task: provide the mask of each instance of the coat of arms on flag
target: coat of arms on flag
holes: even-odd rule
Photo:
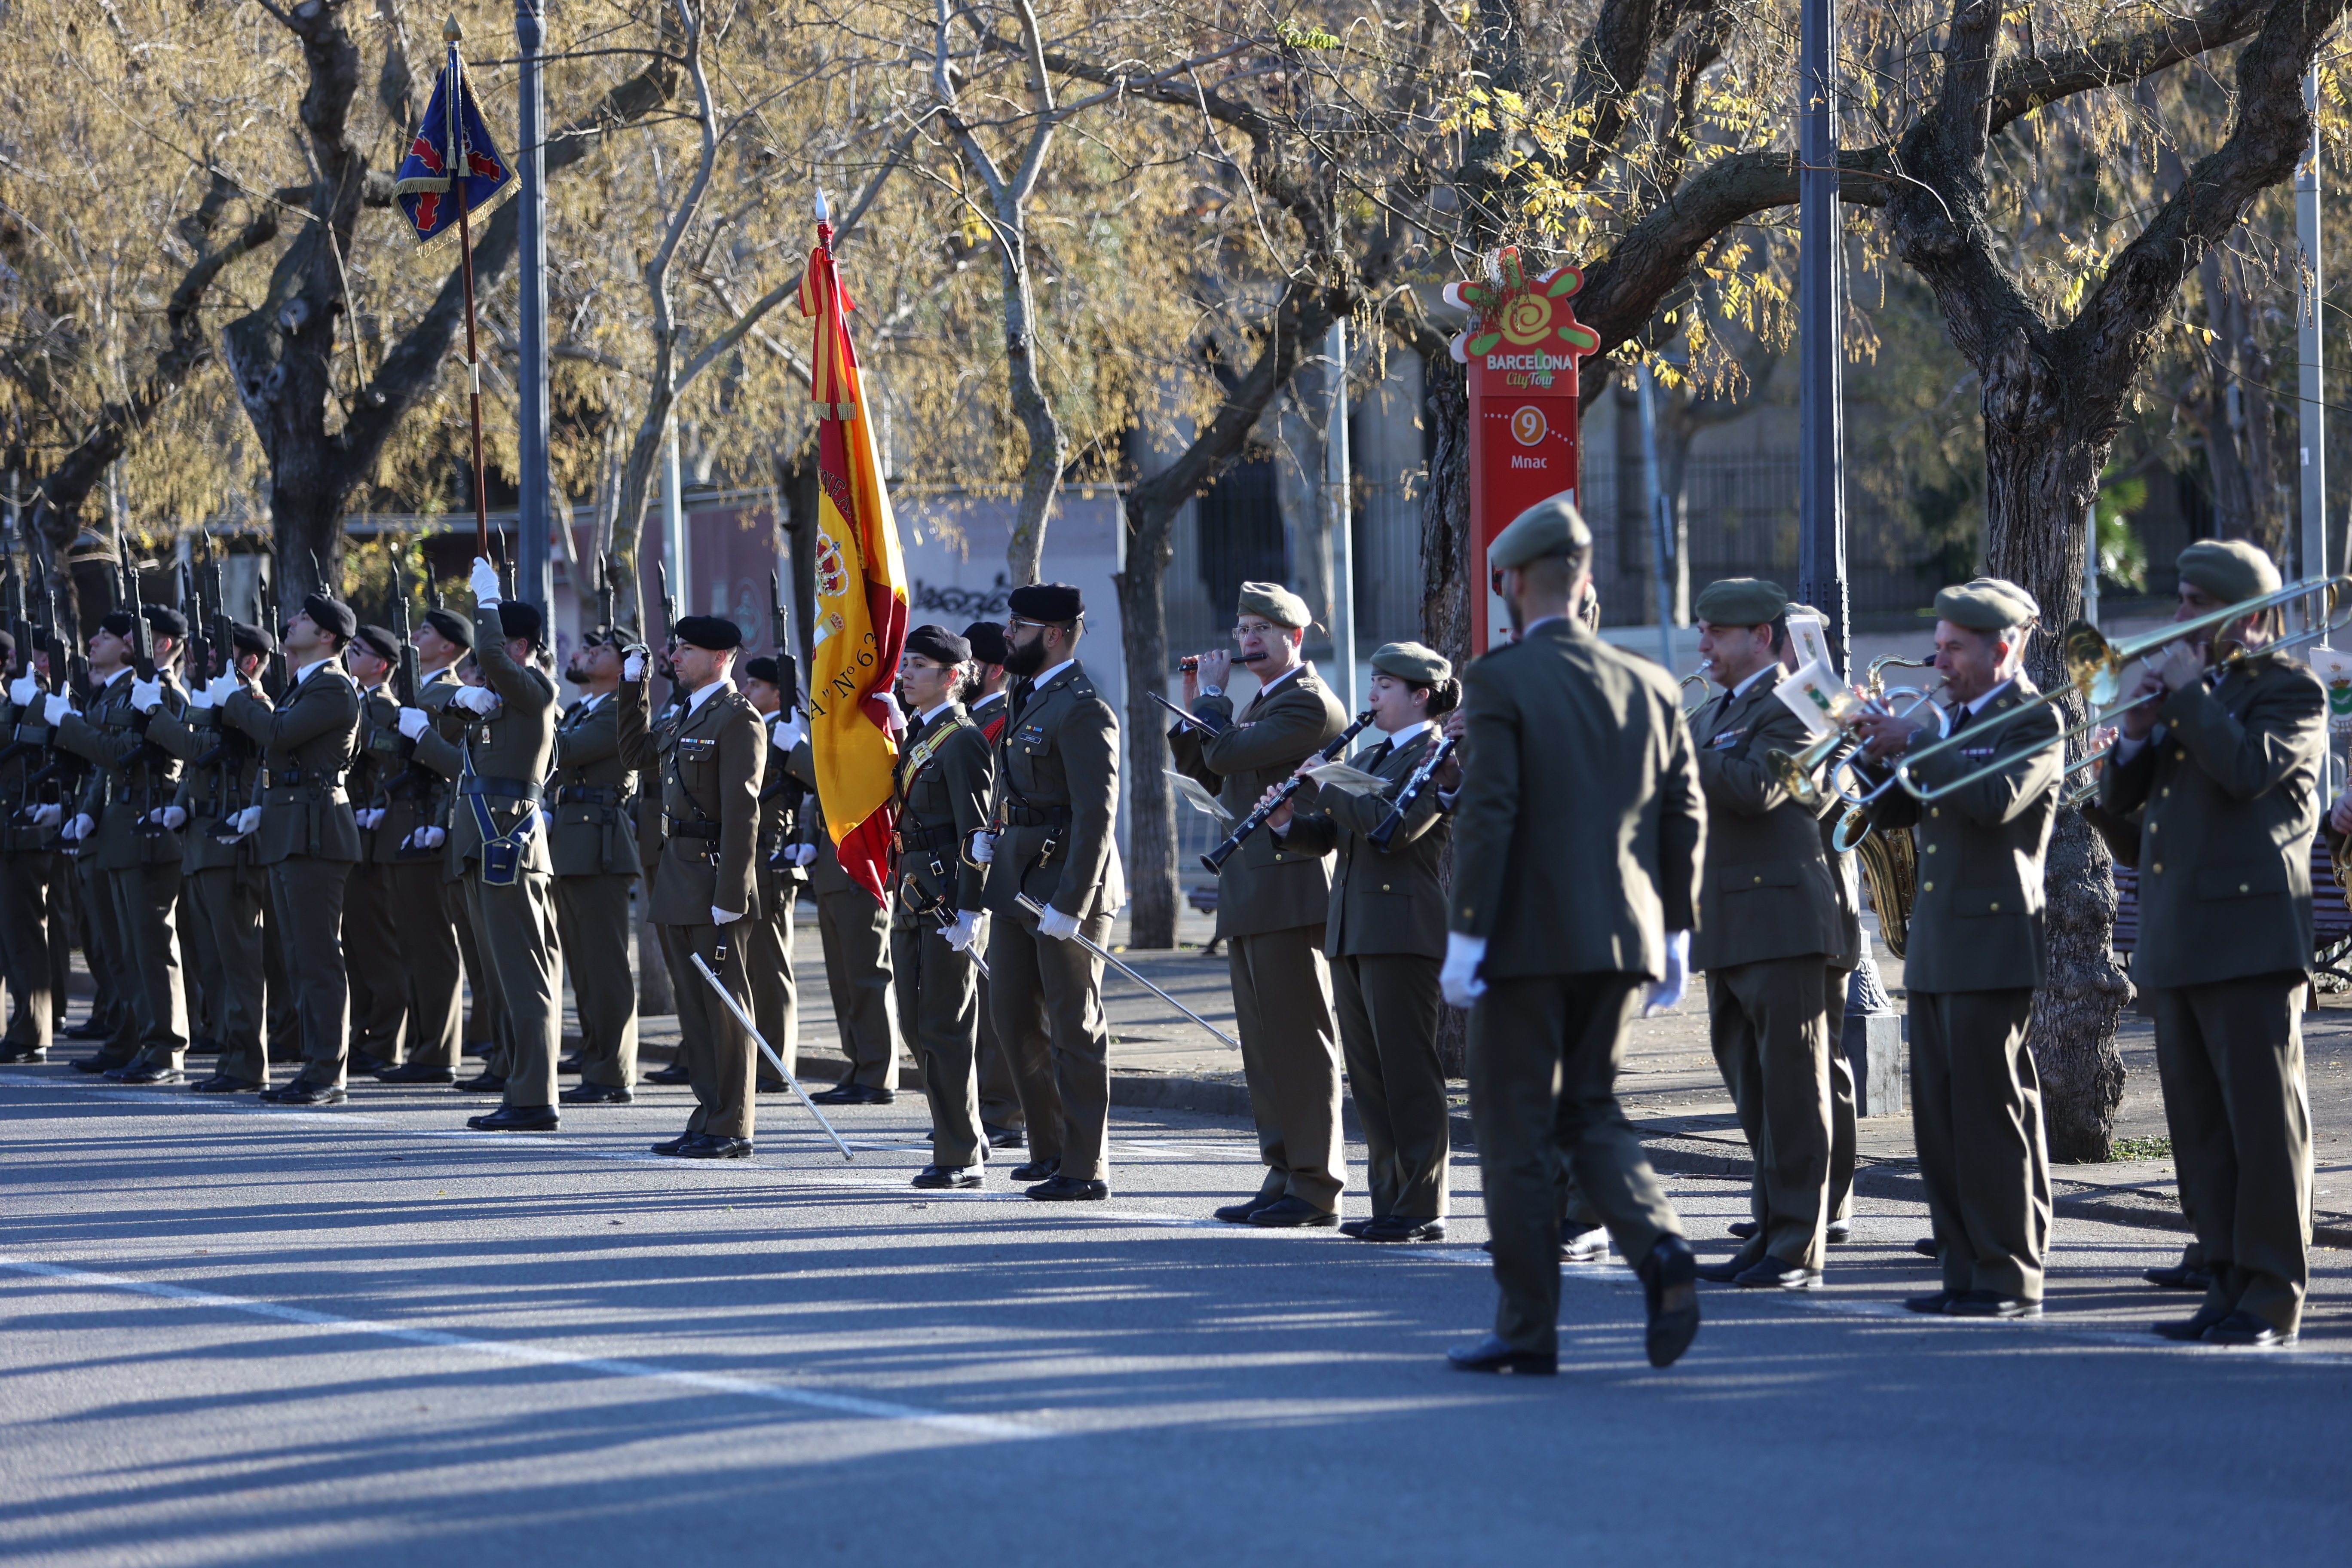
[[[451,168],[462,161],[461,193],[468,215],[503,195],[513,183],[514,173],[499,154],[452,45],[447,63],[439,74],[424,120],[394,176],[395,197],[421,243],[435,240],[457,225],[458,205],[451,198]]]

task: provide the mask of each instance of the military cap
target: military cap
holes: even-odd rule
[[[354,640],[363,645],[377,657],[388,664],[396,663],[400,658],[401,639],[388,629],[375,625],[362,625],[357,628]]]
[[[2232,604],[2271,593],[2282,586],[2282,576],[2272,560],[2259,548],[2242,540],[2204,540],[2189,545],[2176,560],[2180,578],[2218,599]]]
[[[264,627],[247,623],[232,622],[232,643],[239,654],[267,656],[278,652],[279,644],[276,636]]]
[[[1692,608],[1696,618],[1714,625],[1729,626],[1767,625],[1779,619],[1789,608],[1788,595],[1779,584],[1759,578],[1737,578],[1714,581],[1699,595]]]
[[[764,682],[772,686],[781,686],[780,672],[777,661],[773,657],[762,656],[747,660],[740,668],[740,673],[744,679]]]
[[[1388,674],[1416,687],[1433,686],[1450,678],[1453,667],[1447,659],[1434,650],[1418,642],[1404,641],[1384,644],[1373,653],[1370,661],[1374,670]]]
[[[1244,581],[1239,587],[1238,614],[1255,614],[1285,628],[1304,628],[1312,624],[1312,615],[1305,600],[1279,584]]]
[[[967,627],[962,634],[970,646],[971,658],[983,664],[1002,666],[1009,654],[1010,647],[1003,626],[1000,623],[982,620]]]
[[[689,616],[679,618],[674,628],[674,635],[681,644],[710,651],[732,651],[741,647],[742,636],[740,626],[730,618],[713,616]]]
[[[1564,556],[1592,544],[1592,535],[1573,502],[1563,496],[1555,496],[1522,512],[1489,544],[1487,557],[1490,570],[1520,567],[1540,559]]]
[[[920,655],[944,665],[960,664],[970,658],[971,650],[967,640],[934,623],[914,627],[907,636],[904,646],[905,653]]]
[[[1029,620],[1049,624],[1071,623],[1080,619],[1084,613],[1083,595],[1076,586],[1067,584],[1031,584],[1013,590],[1008,598],[1008,607],[1012,613]]]
[[[143,618],[156,635],[180,638],[185,638],[188,627],[186,617],[175,609],[161,605],[142,605]],[[99,627],[119,637],[130,637],[133,629],[132,616],[128,610],[117,610],[100,617]]]
[[[448,609],[436,607],[426,611],[425,623],[447,640],[462,647],[470,649],[474,644],[474,632],[469,621]]]
[[[301,611],[309,616],[316,626],[333,634],[342,642],[348,642],[357,631],[356,615],[348,605],[323,593],[312,593],[302,601]]]
[[[1979,632],[1996,632],[2033,623],[2040,618],[2040,607],[2030,593],[2017,584],[1998,577],[1979,576],[1966,584],[1941,589],[1935,601],[1937,618]]]
[[[502,635],[509,639],[527,638],[535,647],[539,644],[545,619],[539,609],[526,601],[509,599],[499,601],[498,611]]]

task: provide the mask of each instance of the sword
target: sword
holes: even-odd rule
[[[690,955],[694,965],[776,1069],[783,1078],[847,1160],[854,1161],[854,1153],[812,1100],[798,1079],[783,1064],[774,1050],[760,1033],[753,1021],[698,952]]]
[[[1144,976],[1103,946],[1080,931],[1075,939],[1112,966],[1163,1000],[1206,1030],[1237,1050],[1241,1048],[1240,1042],[1214,1026]],[[1023,892],[1015,897],[1018,906],[1035,916],[1042,916],[1043,907]]]

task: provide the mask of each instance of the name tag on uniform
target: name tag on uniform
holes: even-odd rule
[[[708,760],[715,752],[718,742],[714,738],[680,738],[676,743],[678,753],[685,760],[700,762]]]

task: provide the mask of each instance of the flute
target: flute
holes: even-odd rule
[[[1200,660],[1200,655],[1190,655],[1180,658],[1180,670],[1186,673],[1197,672]],[[1234,663],[1252,664],[1263,661],[1267,656],[1265,652],[1251,654],[1239,654],[1233,656]]]
[[[1274,787],[1274,792],[1242,819],[1221,844],[1200,858],[1202,865],[1213,873],[1220,873],[1223,865],[1268,817],[1276,808],[1288,800],[1305,780],[1296,772]],[[1368,708],[1316,755],[1317,761],[1328,762],[1340,755],[1353,740],[1370,723],[1373,714]]]
[[[1405,820],[1433,780],[1435,773],[1455,749],[1456,740],[1450,735],[1443,738],[1409,778],[1395,798],[1391,811],[1383,820],[1366,835],[1367,841],[1375,848],[1385,852]]]

